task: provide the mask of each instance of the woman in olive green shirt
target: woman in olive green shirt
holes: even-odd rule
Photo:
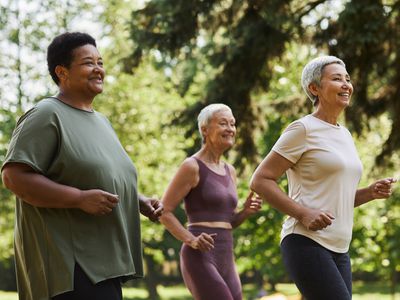
[[[2,170],[3,183],[17,195],[16,207],[15,250],[17,282],[20,299],[32,300],[53,299],[122,299],[121,281],[143,276],[139,211],[154,221],[161,215],[162,207],[157,200],[144,197],[138,194],[136,169],[120,143],[108,120],[92,108],[94,97],[102,92],[104,75],[103,63],[94,39],[89,35],[75,32],[62,34],[54,39],[48,48],[47,58],[50,74],[59,88],[58,96],[44,99],[20,118],[11,140],[10,145]]]

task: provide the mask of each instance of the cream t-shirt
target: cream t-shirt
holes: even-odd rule
[[[351,134],[347,129],[339,125],[332,125],[311,115],[307,115],[289,125],[275,144],[272,150],[295,164],[287,172],[289,187],[289,197],[304,206],[331,212],[335,217],[331,225],[322,230],[312,231],[305,228],[298,220],[289,216],[284,222],[281,234],[281,241],[289,234],[293,233],[303,235],[310,238],[329,250],[340,253],[344,253],[348,251],[352,235],[353,217],[355,195],[362,173],[362,165],[357,153]]]

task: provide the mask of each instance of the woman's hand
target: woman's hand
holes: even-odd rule
[[[102,190],[96,189],[88,190],[81,191],[79,202],[79,208],[85,212],[92,215],[101,216],[111,213],[113,209],[119,202],[118,195],[115,195]]]
[[[314,231],[321,230],[332,224],[332,222],[335,218],[330,212],[326,212],[319,210],[315,209],[305,208],[304,212],[302,214],[300,219],[299,220],[304,226],[306,228],[309,230]]]
[[[214,238],[217,234],[215,233],[211,234],[203,233],[184,243],[194,249],[197,249],[204,252],[210,250],[214,248]]]
[[[382,179],[378,180],[370,185],[369,186],[368,188],[370,192],[372,200],[373,199],[382,199],[390,197],[392,193],[392,184],[396,182],[397,180],[393,178],[384,178],[386,179]]]
[[[157,222],[162,214],[163,210],[163,206],[161,202],[159,200],[152,198],[148,198],[141,195],[139,195],[139,197],[140,213],[148,218],[153,222]]]
[[[244,206],[243,210],[246,214],[247,215],[251,215],[256,213],[261,209],[262,205],[262,200],[257,194],[252,191],[251,191],[248,196],[244,204]]]

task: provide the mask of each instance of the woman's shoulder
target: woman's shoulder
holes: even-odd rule
[[[308,116],[306,116],[299,119],[293,121],[288,125],[284,131],[284,133],[288,134],[289,132],[291,135],[296,134],[294,135],[304,136],[306,135],[307,127],[307,122],[306,117]]]
[[[198,160],[200,159],[193,157],[195,156],[189,156],[191,157],[187,157],[182,163],[180,167],[181,170],[191,173],[195,173],[197,174],[199,170],[199,164]]]
[[[42,100],[41,100],[32,107],[25,111],[25,112],[18,120],[18,124],[27,120],[41,120],[38,122],[41,122],[52,117],[49,117],[54,114],[55,110],[56,110],[51,101],[47,101],[48,99],[46,98]]]
[[[34,105],[27,113],[32,112],[36,114],[49,116],[50,115],[55,114],[60,111],[60,106],[54,98],[49,97],[41,100]]]

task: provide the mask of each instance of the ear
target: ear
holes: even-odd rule
[[[310,92],[315,96],[318,96],[318,86],[314,83],[310,83],[308,87]]]
[[[57,76],[58,77],[60,82],[64,82],[68,77],[68,69],[63,66],[59,65],[58,64],[55,68],[55,72]]]
[[[208,130],[207,126],[202,126],[201,129],[202,135],[204,139],[206,138],[208,131]]]

